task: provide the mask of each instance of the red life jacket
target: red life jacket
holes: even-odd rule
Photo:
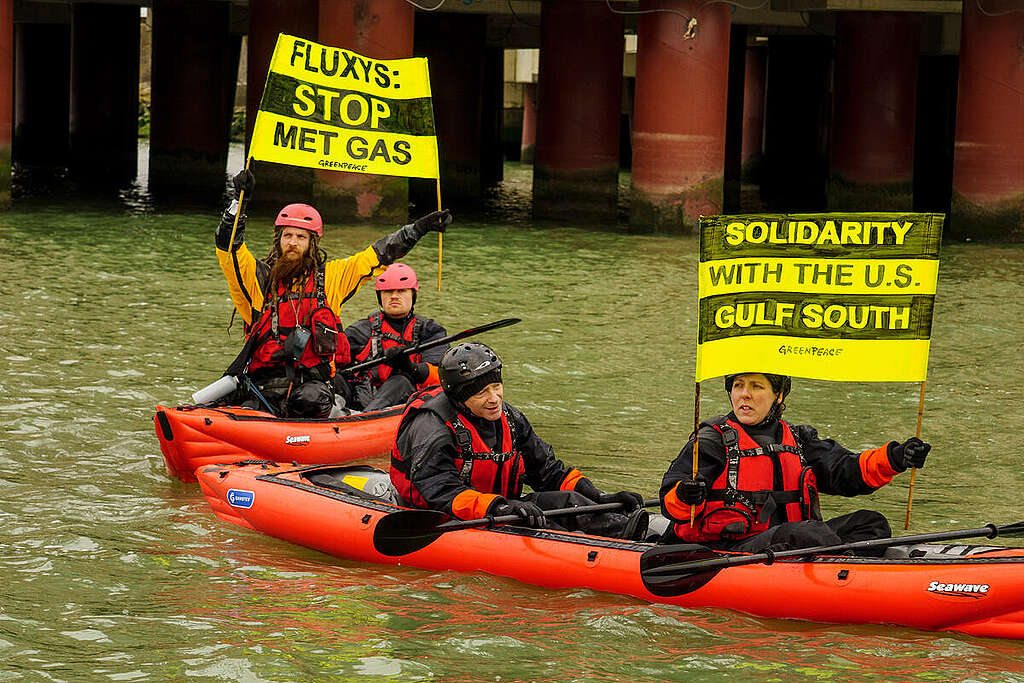
[[[384,355],[384,351],[390,348],[415,346],[419,341],[423,322],[418,316],[412,315],[404,330],[399,332],[392,326],[390,320],[380,310],[368,316],[371,327],[371,334],[366,344],[355,356],[355,362],[361,362],[371,358],[377,358]],[[373,386],[379,388],[392,372],[392,367],[382,364],[367,371]],[[411,354],[409,358],[412,363],[422,362],[422,354]]]
[[[341,322],[327,304],[324,283],[324,269],[322,266],[310,274],[301,292],[286,291],[282,284],[278,284],[278,306],[272,306],[272,297],[266,296],[259,320],[247,330],[250,338],[255,337],[258,341],[249,362],[250,371],[277,366],[312,369],[319,367],[320,379],[326,379],[333,376],[336,368],[349,364],[351,358],[348,340],[342,332]],[[313,333],[298,362],[293,362],[285,351],[284,342],[298,323]]]
[[[522,492],[522,478],[525,471],[525,463],[521,453],[515,449],[515,433],[507,411],[503,406],[499,439],[494,450],[487,446],[472,423],[456,411],[439,386],[434,386],[415,394],[407,405],[399,425],[392,451],[390,477],[401,498],[411,504],[423,508],[429,507],[426,501],[414,487],[410,478],[410,463],[404,459],[397,446],[397,434],[419,411],[430,411],[437,415],[453,433],[456,452],[454,464],[464,485],[482,493],[501,495],[507,498],[518,498]]]
[[[781,444],[759,445],[745,430],[742,424],[723,418],[710,425],[722,434],[726,450],[726,467],[711,485],[703,511],[691,527],[688,522],[675,524],[674,529],[677,536],[684,541],[698,543],[722,540],[736,540],[752,536],[770,528],[773,513],[781,506],[785,521],[798,521],[808,519],[821,519],[814,473],[804,462],[801,447],[796,441],[789,425],[780,419],[783,435]],[[773,490],[776,470],[781,473],[782,490]]]

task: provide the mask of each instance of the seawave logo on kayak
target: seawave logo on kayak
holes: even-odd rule
[[[242,508],[251,508],[254,502],[254,492],[246,490],[229,489],[226,496],[226,501],[232,506]]]
[[[977,599],[986,596],[990,588],[989,584],[974,584],[956,583],[937,581],[931,581],[926,591],[936,594],[957,597],[965,597]]]
[[[309,444],[312,438],[308,435],[288,435],[285,439],[285,444],[288,445],[304,446]]]

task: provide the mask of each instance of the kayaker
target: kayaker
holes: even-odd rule
[[[344,402],[335,397],[347,398],[348,386],[337,371],[350,362],[350,349],[338,317],[342,306],[365,282],[384,271],[384,267],[402,257],[429,231],[443,232],[452,219],[449,210],[433,212],[383,237],[361,251],[342,259],[329,260],[320,245],[324,222],[315,207],[299,203],[286,205],[276,216],[273,244],[267,257],[258,261],[244,244],[245,206],[238,207],[238,197],[244,189],[243,201],[249,199],[256,181],[250,171],[244,170],[232,178],[236,198],[226,210],[215,233],[218,261],[228,284],[231,299],[245,323],[246,345],[226,374],[238,375],[247,369],[256,387],[279,416],[325,417]],[[240,212],[233,244],[229,244],[236,212]],[[263,409],[251,396],[243,404]]]
[[[345,328],[345,335],[352,350],[354,363],[387,356],[394,358],[348,380],[353,390],[353,403],[364,410],[374,410],[405,403],[415,389],[437,384],[436,368],[431,374],[431,366],[436,366],[447,347],[441,346],[429,349],[423,354],[396,354],[401,349],[447,336],[445,328],[435,321],[413,312],[419,290],[417,274],[409,265],[394,262],[374,281],[379,310]]]
[[[760,373],[744,373],[725,376],[725,387],[733,407],[730,413],[701,423],[698,435],[698,475],[692,476],[693,435],[665,473],[660,491],[663,513],[673,521],[664,541],[698,543],[714,548],[748,552],[794,549],[892,536],[886,517],[877,512],[864,509],[823,522],[818,503],[818,492],[847,496],[867,494],[890,482],[896,473],[923,466],[931,446],[915,437],[858,453],[847,450],[832,439],[820,439],[815,429],[809,425],[792,426],[781,419],[792,383],[789,376]],[[691,525],[691,505],[696,511]]]
[[[503,401],[502,362],[490,348],[480,343],[460,343],[446,351],[439,364],[440,387],[429,388],[413,396],[399,425],[392,454],[390,475],[400,497],[409,506],[439,510],[460,519],[482,519],[489,516],[518,515],[526,526],[544,528],[548,523],[541,510],[611,502],[622,503],[622,511],[560,518],[561,528],[614,537],[640,539],[646,535],[648,518],[641,494],[625,491],[609,494],[601,491],[579,471],[556,460],[552,447],[538,436],[522,412]],[[534,492],[523,496],[523,483],[530,485]]]

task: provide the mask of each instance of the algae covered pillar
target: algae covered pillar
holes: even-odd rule
[[[984,7],[975,2],[965,2],[963,7],[951,217],[948,233],[963,237],[979,237],[1024,240],[1024,41],[1024,14],[1020,0],[985,0]]]
[[[158,196],[166,192],[207,195],[214,201],[223,193],[237,68],[237,55],[230,34],[230,7],[228,3],[197,0],[153,0],[153,21],[151,125],[149,167],[150,191]]]
[[[910,211],[913,207],[913,179],[918,59],[920,40],[920,22],[917,16],[904,13],[866,12],[843,12],[838,14],[837,25],[831,163],[831,174],[828,191],[828,209],[834,211]]]
[[[349,50],[373,59],[385,60],[411,57],[413,48],[414,8],[403,0],[319,0],[319,42]],[[319,170],[315,174],[314,190],[315,204],[325,215],[332,215],[341,220],[368,219],[391,223],[404,222],[407,216],[408,180],[401,177]]]
[[[731,7],[723,3],[708,4],[700,0],[672,0],[656,3],[651,0],[640,0],[640,11],[669,9],[673,11],[653,11],[639,16],[636,87],[633,126],[631,225],[638,231],[694,231],[699,216],[721,213],[723,198],[724,165]]]
[[[616,217],[622,75],[624,43],[624,24],[622,15],[611,12],[605,4],[583,0],[553,0],[541,3],[541,39],[533,186],[534,214],[539,217],[614,221]]]

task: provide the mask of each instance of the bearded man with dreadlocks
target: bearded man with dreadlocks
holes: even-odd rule
[[[792,384],[789,376],[760,373],[738,373],[725,377],[725,387],[733,407],[730,413],[702,423],[697,434],[698,474],[692,477],[693,435],[664,475],[660,493],[663,513],[673,522],[662,541],[698,543],[717,549],[754,553],[829,545],[891,536],[891,530],[884,515],[865,509],[822,522],[817,492],[846,496],[867,494],[890,482],[897,473],[923,466],[931,446],[915,437],[854,453],[830,439],[819,439],[816,429],[807,425],[792,426],[781,419]]]
[[[270,406],[278,416],[325,417],[350,399],[348,386],[338,370],[349,363],[352,355],[339,318],[341,307],[361,286],[407,253],[429,231],[443,232],[452,219],[449,210],[434,212],[381,238],[363,250],[347,258],[330,260],[319,244],[323,234],[323,219],[314,207],[304,204],[291,204],[282,208],[276,219],[273,244],[267,258],[258,261],[244,244],[245,214],[238,197],[248,200],[256,182],[251,172],[245,169],[232,179],[236,198],[224,213],[215,234],[218,259],[237,312],[245,322],[246,344],[226,374],[237,375],[247,371],[261,399],[248,395],[236,397],[246,406],[262,409]],[[231,238],[236,212],[238,219],[233,243]]]

